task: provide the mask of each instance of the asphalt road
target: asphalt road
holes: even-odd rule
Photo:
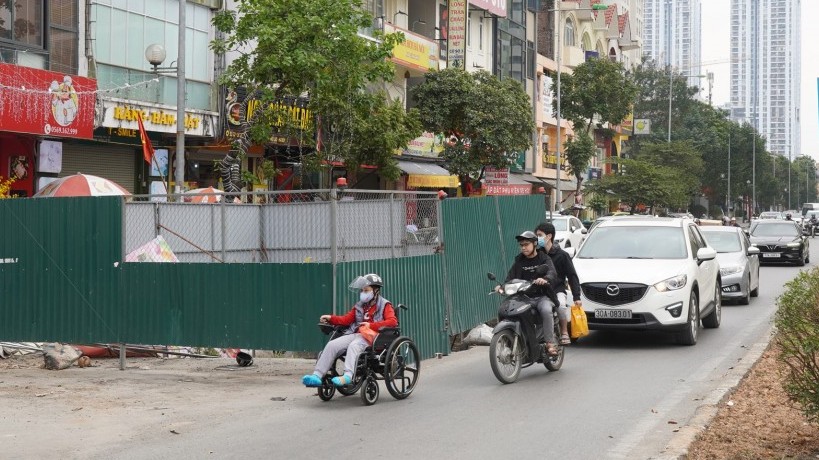
[[[313,458],[361,459],[366,458],[467,458],[471,459],[526,458],[591,459],[604,458],[656,458],[680,427],[688,423],[703,400],[724,382],[724,377],[743,359],[751,347],[768,341],[776,297],[783,292],[783,285],[801,269],[793,266],[766,266],[761,269],[760,295],[747,306],[725,304],[721,328],[701,331],[696,347],[677,346],[670,337],[657,333],[593,333],[568,349],[562,370],[550,373],[540,365],[524,369],[517,384],[501,385],[490,371],[487,346],[424,362],[418,388],[410,398],[401,402],[392,399],[382,385],[381,396],[375,406],[363,407],[358,397],[336,397],[326,404],[295,382],[286,392],[295,396],[276,406],[262,400],[241,405],[230,418],[193,421],[185,436],[157,437],[149,433],[139,435],[98,456],[136,458]],[[819,262],[819,249],[812,248],[812,259]]]

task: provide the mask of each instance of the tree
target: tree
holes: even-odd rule
[[[591,129],[594,122],[616,125],[621,123],[631,111],[632,104],[637,94],[637,88],[633,80],[626,72],[621,63],[614,62],[607,59],[591,59],[576,67],[573,73],[561,77],[561,116],[571,121],[575,134],[566,144],[566,155],[570,168],[577,181],[576,193],[580,194],[583,178],[583,174],[595,152],[596,147],[591,136]],[[553,107],[556,113],[557,98],[553,102]]]
[[[404,112],[403,105],[387,100],[384,93],[371,94],[368,89],[392,80],[395,69],[389,60],[394,46],[403,40],[403,34],[376,34],[377,41],[369,40],[359,35],[359,29],[371,27],[373,19],[358,0],[244,0],[238,4],[238,11],[222,11],[215,16],[214,24],[224,36],[213,41],[210,46],[220,55],[232,50],[240,54],[220,76],[220,83],[232,88],[247,88],[247,95],[242,104],[243,113],[247,113],[247,103],[253,97],[261,102],[242,127],[242,134],[233,155],[241,155],[250,143],[266,144],[275,131],[300,138],[301,161],[310,169],[321,168],[330,160],[343,162],[354,170],[362,161],[382,167],[382,174],[393,179],[399,175],[393,153],[421,133],[416,114]],[[318,145],[316,125],[292,119],[290,101],[307,98],[307,109],[317,116],[321,134]]]
[[[449,171],[462,177],[477,178],[485,166],[508,168],[517,156],[531,146],[534,123],[531,102],[520,82],[510,79],[501,80],[485,71],[470,73],[462,69],[450,68],[428,73],[423,82],[414,88],[413,94],[424,130],[443,134],[448,141],[443,154]]]

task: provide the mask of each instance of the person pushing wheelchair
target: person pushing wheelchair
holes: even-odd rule
[[[308,387],[318,387],[322,385],[322,378],[329,370],[337,358],[346,352],[344,371],[343,375],[331,378],[332,383],[338,387],[351,384],[359,356],[371,343],[361,331],[362,328],[371,330],[363,332],[368,335],[370,331],[378,332],[381,328],[398,326],[398,321],[391,302],[380,295],[383,284],[382,278],[376,274],[368,274],[355,278],[348,287],[351,291],[359,293],[359,301],[344,315],[324,315],[320,316],[320,322],[338,326],[347,326],[343,335],[328,342],[319,356],[313,373],[303,376],[302,383]]]

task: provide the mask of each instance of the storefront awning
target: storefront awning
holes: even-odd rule
[[[560,187],[561,191],[575,191],[577,187],[577,184],[576,180],[569,180],[563,179],[560,183]],[[555,178],[540,178],[545,185],[547,187],[551,189],[555,188]]]
[[[398,167],[408,175],[407,186],[412,187],[445,188],[453,188],[458,187],[459,183],[458,177],[450,174],[447,170],[435,164],[404,161],[398,161]]]

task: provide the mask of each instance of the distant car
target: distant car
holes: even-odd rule
[[[809,240],[803,233],[802,229],[796,222],[779,220],[760,220],[752,222],[749,232],[750,243],[761,251],[761,263],[773,263],[792,262],[801,267],[810,262],[809,247]]]
[[[748,305],[751,297],[757,297],[759,292],[759,258],[760,250],[756,247],[752,246],[749,239],[739,227],[719,226],[717,227],[706,227],[700,229],[708,244],[716,250],[720,267],[722,296],[723,300],[733,299],[738,301],[741,305]]]
[[[682,345],[694,345],[697,341],[701,321],[706,328],[718,328],[721,322],[721,278],[716,251],[708,245],[696,224],[689,219],[643,217],[639,218],[614,218],[603,221],[591,232],[572,260],[580,279],[582,303],[590,329],[639,330],[664,330],[675,334]]]
[[[784,217],[780,212],[774,211],[768,211],[760,213],[759,218],[761,220],[779,219],[783,219]]]
[[[588,231],[581,221],[577,217],[571,216],[554,216],[550,221],[547,216],[547,221],[551,222],[555,227],[556,232],[555,237],[555,241],[557,241],[561,248],[565,249],[571,247],[578,248],[585,239]]]

